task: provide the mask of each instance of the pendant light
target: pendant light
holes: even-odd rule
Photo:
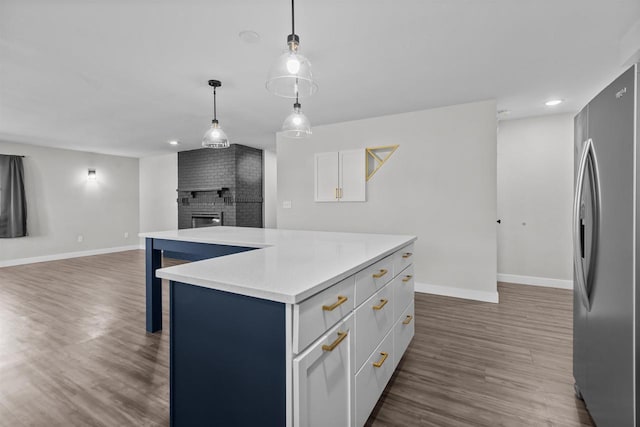
[[[293,106],[294,108],[292,113],[287,117],[283,123],[281,132],[285,136],[291,138],[305,138],[311,136],[312,133],[310,123],[308,119],[301,111],[301,105],[298,101],[298,97],[296,97],[296,101]]]
[[[216,88],[221,86],[221,82],[217,80],[209,80],[208,82],[209,86],[213,87],[214,101],[214,117],[210,129],[205,134],[202,141],[202,146],[206,148],[229,148],[229,142],[226,134],[219,125],[216,113]]]
[[[286,52],[279,56],[270,69],[266,85],[267,90],[276,95],[287,98],[301,98],[311,95],[316,92],[318,87],[312,76],[311,65],[307,58],[299,53],[299,37],[295,33],[294,4],[294,0],[291,1],[292,24],[292,32],[287,38],[287,42],[288,48]]]

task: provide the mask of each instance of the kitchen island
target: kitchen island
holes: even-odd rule
[[[170,404],[172,425],[276,426],[331,425],[342,426],[363,425],[413,336],[413,236],[281,230],[229,227],[211,227],[142,234],[147,240],[147,276],[158,282],[160,278],[170,279]],[[199,261],[158,270],[160,249],[190,255]],[[152,304],[146,309],[158,309]]]

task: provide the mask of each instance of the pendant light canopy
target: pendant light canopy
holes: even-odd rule
[[[293,112],[284,120],[282,127],[282,134],[287,137],[292,138],[305,138],[311,136],[312,132],[309,120],[301,111],[301,105],[296,97]]]
[[[281,55],[277,59],[270,68],[266,85],[267,90],[276,95],[287,98],[301,98],[311,95],[317,91],[318,87],[317,83],[313,79],[311,69],[311,65],[307,58],[299,53],[299,37],[295,33],[294,0],[291,1],[292,22],[292,32],[287,38],[288,49]]]
[[[220,126],[217,119],[216,102],[216,88],[221,86],[221,82],[217,80],[209,80],[208,82],[209,86],[213,87],[214,101],[214,117],[210,129],[205,134],[202,141],[202,146],[206,148],[228,148],[230,145],[226,134]]]

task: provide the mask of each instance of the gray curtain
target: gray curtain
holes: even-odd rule
[[[24,175],[23,164],[21,156],[5,155],[0,155],[0,238],[7,238],[22,237],[27,235],[27,210],[24,186]]]

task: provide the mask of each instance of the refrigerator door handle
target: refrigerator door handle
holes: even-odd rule
[[[574,269],[576,276],[576,280],[581,300],[588,312],[590,309],[590,301],[587,283],[593,270],[597,253],[598,243],[600,212],[601,212],[600,197],[599,178],[596,155],[592,139],[585,141],[583,151],[580,160],[576,185],[573,217]],[[584,178],[588,172],[591,184],[591,198],[593,202],[593,229],[591,233],[591,245],[590,260],[588,268],[586,272],[583,264],[584,244],[583,217],[585,209],[582,200],[584,192]]]

